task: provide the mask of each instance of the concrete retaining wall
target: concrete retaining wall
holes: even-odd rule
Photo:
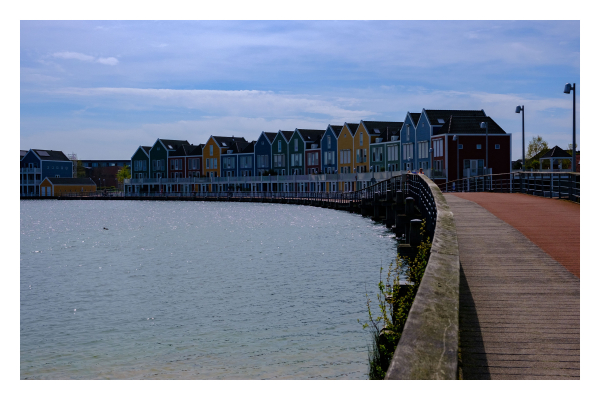
[[[427,182],[435,200],[437,211],[436,227],[429,260],[417,294],[385,379],[457,379],[459,280],[460,268],[457,236],[453,214],[439,188],[428,178],[421,176]]]

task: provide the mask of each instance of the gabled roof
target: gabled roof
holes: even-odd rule
[[[319,143],[322,137],[325,132],[325,130],[321,130],[301,129],[296,129],[302,138],[306,143]]]
[[[357,123],[345,123],[344,125],[348,127],[348,129],[353,137],[356,132],[356,131],[358,128],[359,124]]]
[[[419,119],[421,115],[421,113],[413,113],[409,112],[409,114],[414,125],[415,126],[417,126]]]
[[[204,144],[200,144],[196,146],[195,147],[190,154],[190,156],[203,156],[203,152]]]
[[[481,134],[485,135],[486,131],[486,128],[480,128],[480,122],[487,122],[488,126],[488,134],[505,134],[506,132],[490,117],[477,117],[457,116],[451,115],[448,120],[436,133],[436,135],[443,134]]]
[[[263,131],[262,134],[266,137],[269,142],[269,144],[272,144],[274,140],[278,133],[279,132],[267,132]]]
[[[171,151],[176,150],[178,146],[185,145],[190,145],[190,143],[186,140],[182,140],[162,139],[158,139],[165,147],[167,150]]]
[[[192,152],[199,146],[189,145],[179,145],[181,146],[177,146],[176,150],[168,155],[170,156],[168,157],[183,157],[187,156],[192,155]]]
[[[564,150],[558,146],[554,146],[553,148],[549,150],[542,156],[539,158],[562,158],[571,159],[572,155],[568,153]]]
[[[152,147],[153,146],[140,146],[141,149],[142,147],[142,150],[147,154],[145,155],[149,155],[150,151]]]
[[[342,129],[343,129],[343,125],[331,125],[331,124],[327,127],[330,128],[331,128],[331,130],[337,138],[339,135]]]
[[[483,109],[481,110],[431,110],[423,109],[423,113],[424,112],[431,126],[441,126],[445,124],[451,116],[472,117],[485,117],[486,115]]]
[[[294,131],[284,131],[280,130],[279,133],[281,133],[283,135],[287,142],[289,142],[291,138],[294,133]]]
[[[245,138],[241,137],[236,137],[232,136],[228,137],[222,136],[211,136],[217,144],[220,147],[224,147],[229,149],[227,150],[233,150],[235,153],[237,149],[238,151],[238,147],[235,143],[241,142],[244,146],[248,143]]]
[[[43,180],[47,180],[51,182],[52,184],[57,185],[91,185],[96,186],[96,183],[90,178],[61,178],[51,177],[47,177]]]
[[[246,154],[250,153],[254,153],[254,148],[257,141],[252,141],[246,145],[240,152],[240,153],[244,153]]]
[[[29,150],[32,151],[43,161],[71,161],[62,151],[48,150],[34,149]]]
[[[383,141],[389,141],[389,137],[396,135],[400,136],[400,131],[404,123],[402,122],[396,122],[374,121],[360,121],[366,127],[368,135],[374,135],[383,138]]]

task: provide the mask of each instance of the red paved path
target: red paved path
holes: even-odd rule
[[[452,193],[452,195],[475,202],[500,219],[511,225],[576,276],[580,279],[580,205],[571,202],[516,193],[512,194],[506,193]]]

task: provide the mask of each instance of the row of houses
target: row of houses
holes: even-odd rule
[[[243,137],[211,136],[205,144],[194,145],[185,140],[157,139],[153,146],[139,146],[131,158],[131,180],[125,183],[127,192],[181,191],[206,191],[233,190],[348,191],[360,189],[374,179],[384,179],[399,172],[421,170],[435,180],[442,182],[485,173],[502,173],[511,171],[511,134],[506,133],[484,110],[436,110],[424,109],[419,113],[408,112],[403,122],[375,121],[364,121],[327,126],[325,130],[297,129],[292,131],[262,132],[256,140],[248,141]]]

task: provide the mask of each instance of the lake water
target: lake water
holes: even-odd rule
[[[374,297],[381,264],[387,265],[395,258],[396,242],[391,231],[367,218],[346,212],[294,205],[198,202],[21,200],[20,205],[20,379],[367,379],[369,335],[356,320],[367,320],[365,289]]]

